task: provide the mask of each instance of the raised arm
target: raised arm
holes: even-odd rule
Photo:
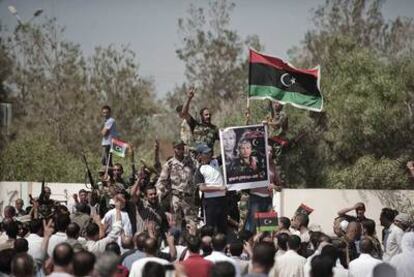
[[[194,96],[195,92],[195,90],[194,86],[191,86],[187,92],[187,100],[184,105],[182,109],[182,116],[185,120],[189,121],[191,119],[191,115],[189,113],[189,109],[191,101]]]
[[[343,216],[347,214],[349,212],[353,210],[355,210],[361,206],[362,205],[363,207],[363,203],[359,202],[357,203],[353,206],[352,207],[344,208],[338,211],[338,216]]]

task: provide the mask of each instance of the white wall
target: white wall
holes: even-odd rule
[[[333,233],[332,228],[333,220],[337,215],[337,211],[345,207],[350,207],[359,202],[364,202],[367,209],[366,216],[376,221],[377,227],[377,232],[380,236],[382,229],[379,222],[379,215],[383,207],[393,207],[401,211],[413,210],[414,194],[414,190],[355,190],[323,189],[285,189],[280,193],[275,193],[274,202],[275,210],[279,212],[279,215],[291,218],[299,205],[303,203],[314,209],[313,213],[310,216],[310,224],[320,225],[323,231],[329,234]],[[33,197],[37,197],[40,193],[41,183],[37,182],[0,182],[0,214],[3,215],[3,208],[7,205],[14,205],[14,201],[18,198],[23,198],[26,205],[28,202],[28,195],[32,194]],[[82,189],[86,189],[85,184],[73,183],[46,183],[52,190],[52,198],[56,200],[72,203],[72,195]],[[354,215],[354,211],[349,213]]]

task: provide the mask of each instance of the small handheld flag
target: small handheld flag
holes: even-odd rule
[[[270,232],[275,231],[278,225],[278,221],[277,212],[273,211],[269,212],[259,212],[255,213],[256,227],[256,231],[258,232],[262,232],[266,231]]]
[[[248,99],[269,99],[284,104],[288,103],[296,107],[318,112],[322,111],[323,105],[323,98],[320,91],[319,80],[320,82],[320,70],[319,66],[312,69],[302,69],[296,68],[284,61],[276,57],[266,55],[250,49],[249,62],[249,88]]]
[[[129,146],[128,143],[125,142],[119,139],[117,139],[113,138],[112,140],[110,152],[120,157],[124,158],[126,154],[127,150]]]
[[[309,216],[309,215],[315,210],[310,207],[302,203],[297,209],[295,212],[295,215],[300,214],[305,214]]]

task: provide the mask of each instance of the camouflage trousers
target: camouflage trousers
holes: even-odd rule
[[[181,230],[183,223],[184,219],[187,224],[191,222],[197,225],[197,213],[198,209],[194,204],[194,199],[193,195],[182,193],[181,192],[177,193],[173,192],[171,202],[171,210],[173,219],[175,222],[177,227]]]

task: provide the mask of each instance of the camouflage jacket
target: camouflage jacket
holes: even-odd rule
[[[214,146],[215,141],[219,139],[218,130],[218,129],[215,125],[211,124],[200,123],[193,118],[191,117],[188,123],[193,133],[193,138],[194,146],[201,143],[205,144],[213,150]]]
[[[180,192],[184,193],[193,194],[195,188],[193,185],[193,176],[196,169],[195,164],[193,160],[190,156],[185,156],[183,160],[180,161],[174,157],[170,159],[163,165],[160,176],[157,182],[156,186],[159,191],[163,194],[167,194],[171,190]]]

